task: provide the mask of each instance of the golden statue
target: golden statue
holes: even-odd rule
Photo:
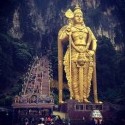
[[[73,13],[70,9],[65,13],[65,15],[68,19],[68,25],[63,26],[60,30],[58,36],[58,67],[59,87],[59,101],[60,103],[64,101],[62,101],[63,77],[63,63],[64,65],[64,69],[66,73],[66,76],[68,83],[70,94],[70,99],[74,99],[78,101],[79,102],[83,102],[87,103],[89,102],[88,98],[89,98],[91,83],[92,80],[93,82],[94,98],[94,102],[97,103],[98,103],[97,92],[96,77],[95,64],[95,53],[97,45],[97,41],[95,37],[89,27],[86,27],[83,20],[83,14],[80,7],[77,4]],[[63,59],[63,45],[65,42],[69,42],[68,47],[64,57]]]

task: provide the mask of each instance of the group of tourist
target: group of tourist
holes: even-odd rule
[[[61,124],[62,125],[63,123],[62,119],[58,116],[54,115],[50,115],[48,116],[39,118],[39,120],[35,120],[34,118],[34,120],[30,120],[27,118],[25,118],[25,125],[60,125]]]

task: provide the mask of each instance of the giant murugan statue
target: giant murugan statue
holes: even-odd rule
[[[89,103],[89,99],[91,83],[93,80],[94,98],[95,103],[98,103],[97,92],[96,78],[95,63],[95,53],[97,45],[97,41],[95,37],[90,28],[85,25],[84,22],[83,14],[80,7],[77,4],[74,10],[74,12],[69,9],[65,14],[65,15],[68,19],[68,24],[62,27],[59,32],[58,37],[58,67],[59,87],[59,100],[60,104],[62,102],[63,76],[63,66],[64,64],[64,69],[66,73],[66,76],[68,83],[70,94],[70,99],[74,99],[78,101],[78,102],[82,102]],[[68,43],[68,45],[67,50],[65,54],[65,56],[63,56],[63,46],[67,41]]]

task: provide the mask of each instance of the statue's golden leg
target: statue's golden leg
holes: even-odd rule
[[[79,87],[78,83],[79,85],[78,76],[78,69],[75,62],[70,63],[72,64],[72,71],[71,69],[72,73],[72,86],[75,100],[78,100],[79,102]]]
[[[79,94],[80,100],[81,103],[83,100],[83,67],[79,67],[79,92],[80,96]]]
[[[88,100],[87,93],[88,89],[87,91],[88,87],[88,77],[87,79],[88,71],[88,66],[89,66],[87,62],[86,62],[84,66],[83,79],[83,102],[84,102],[88,103],[89,101]]]

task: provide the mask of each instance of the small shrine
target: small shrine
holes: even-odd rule
[[[31,121],[29,122],[32,122],[40,118],[41,117],[46,116],[52,113],[54,104],[54,100],[52,96],[50,94],[50,64],[48,58],[45,56],[44,56],[40,58],[36,57],[33,63],[29,69],[28,68],[28,72],[26,75],[24,79],[24,83],[22,86],[22,91],[19,93],[20,94],[15,96],[14,101],[12,105],[12,106],[14,110],[14,121],[20,121],[21,123],[25,121],[27,119]]]

